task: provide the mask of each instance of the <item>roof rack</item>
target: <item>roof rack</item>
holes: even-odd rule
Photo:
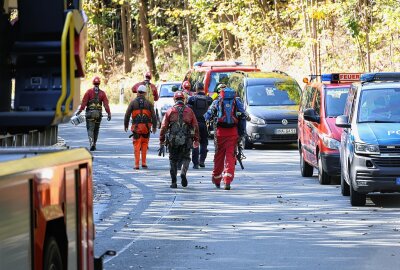
[[[365,73],[361,75],[361,81],[364,82],[375,82],[380,81],[378,82],[389,81],[400,81],[400,72],[379,72],[377,73]]]
[[[281,74],[286,76],[290,76],[288,74],[282,71],[278,70],[272,70],[272,72]]]

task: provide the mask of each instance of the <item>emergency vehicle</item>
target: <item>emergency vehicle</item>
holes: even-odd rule
[[[204,89],[205,93],[211,96],[215,91],[218,84],[221,83],[227,84],[230,76],[233,72],[238,71],[259,71],[261,70],[254,65],[245,65],[241,62],[237,61],[207,61],[203,62],[198,62],[194,63],[193,68],[186,73],[184,81],[189,81],[191,85],[192,91],[196,91],[194,88],[197,82],[202,82],[204,85]]]
[[[329,184],[332,176],[340,176],[340,165],[339,148],[342,129],[335,125],[335,118],[343,113],[345,104],[352,81],[353,83],[359,81],[360,73],[335,73],[333,74],[324,74],[319,78],[315,77],[310,81],[306,78],[302,81],[306,83],[303,91],[298,116],[298,146],[300,157],[300,168],[302,177],[309,177],[313,175],[313,168],[318,168],[318,179],[320,184]]]
[[[100,258],[94,259],[94,236],[92,180],[92,155],[85,149],[70,149],[62,144],[58,144],[58,124],[68,122],[80,101],[80,79],[83,75],[86,17],[81,8],[82,4],[80,0],[47,0],[25,1],[1,0],[0,7],[4,10],[0,22],[0,187],[0,269],[28,269],[43,270],[82,269],[102,269],[102,257],[106,255],[114,255],[113,251],[106,251]]]
[[[336,125],[344,130],[341,136],[340,150],[341,172],[341,187],[342,195],[350,197],[351,206],[365,206],[367,193],[378,192],[400,192],[400,74],[396,73],[366,73],[361,76],[361,82],[353,84],[350,90],[343,115],[337,117]]]

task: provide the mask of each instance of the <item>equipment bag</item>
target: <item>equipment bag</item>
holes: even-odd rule
[[[230,128],[236,126],[237,126],[238,120],[236,116],[236,106],[235,93],[232,89],[228,88],[226,88],[218,103],[217,110],[217,126],[226,128]]]
[[[144,105],[145,99],[143,98],[138,98],[140,112],[136,114],[136,112],[132,112],[132,126],[131,128],[132,132],[136,133],[142,136],[150,133],[151,118],[145,113],[147,112],[148,114],[148,110],[149,109],[145,108],[145,103]]]
[[[175,106],[175,108],[178,112],[178,121],[174,122],[171,123],[169,129],[169,136],[170,144],[172,147],[177,146],[182,146],[188,143],[188,137],[189,133],[188,131],[189,129],[187,125],[183,120],[183,113],[185,109],[185,106]]]

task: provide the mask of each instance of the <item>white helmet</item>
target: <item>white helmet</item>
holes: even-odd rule
[[[140,85],[137,90],[138,92],[142,93],[146,93],[147,91],[147,90],[146,86],[142,85]]]

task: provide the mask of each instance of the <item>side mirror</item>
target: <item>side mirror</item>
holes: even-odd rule
[[[309,108],[305,110],[304,111],[303,115],[305,120],[317,123],[320,123],[320,118],[318,114],[316,113],[314,109],[310,108]]]
[[[341,115],[336,118],[336,120],[335,125],[342,128],[350,128],[351,126],[350,122],[349,124],[349,120],[348,116],[345,115]]]

